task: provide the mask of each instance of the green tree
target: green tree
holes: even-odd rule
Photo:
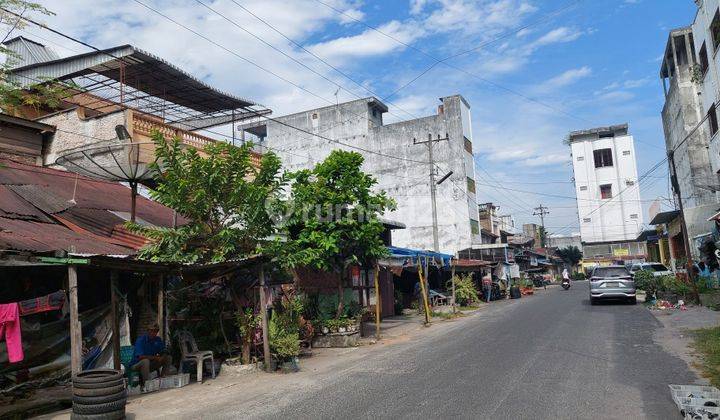
[[[236,147],[220,141],[204,147],[202,155],[196,148],[182,146],[179,139],[167,140],[157,132],[153,135],[157,159],[155,175],[156,188],[150,191],[150,197],[175,210],[189,221],[175,228],[148,227],[135,224],[130,228],[152,239],[151,243],[140,250],[139,257],[156,262],[181,262],[185,263],[216,262],[243,257],[258,251],[258,244],[276,231],[266,205],[277,197],[284,181],[280,172],[281,162],[274,153],[264,153],[259,170],[251,164],[251,144]]]
[[[0,66],[0,109],[3,113],[23,116],[20,108],[29,107],[37,110],[44,107],[51,108],[57,108],[61,102],[75,86],[71,84],[58,83],[48,80],[31,80],[29,85],[11,77],[11,70],[18,64],[19,56],[4,45],[0,45],[0,54],[5,55],[5,61]],[[33,13],[43,15],[54,15],[54,13],[37,3],[20,0],[0,0],[0,43],[4,43],[16,30],[25,28],[27,24],[23,17]]]
[[[343,289],[348,266],[356,264],[366,266],[374,260],[387,254],[387,250],[382,241],[383,225],[377,217],[386,210],[393,209],[396,204],[383,192],[373,192],[372,188],[377,182],[374,177],[362,171],[363,157],[355,152],[335,150],[323,161],[310,170],[300,170],[288,176],[292,182],[285,223],[286,241],[275,241],[273,246],[274,252],[285,266],[292,271],[301,266],[336,273],[339,277],[337,318],[344,312]]]
[[[581,250],[576,246],[568,246],[568,247],[557,250],[558,255],[567,263],[574,267],[575,267],[581,262],[583,258],[583,254]]]

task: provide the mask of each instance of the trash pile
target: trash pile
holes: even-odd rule
[[[684,300],[678,300],[678,304],[673,304],[666,300],[651,300],[648,308],[651,310],[671,310],[678,309],[683,311],[687,310]]]
[[[720,390],[714,387],[709,386],[687,385],[669,385],[673,399],[678,407],[682,416],[686,419],[698,420],[711,419],[720,419]]]

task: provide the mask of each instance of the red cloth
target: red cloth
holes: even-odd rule
[[[6,304],[0,304],[0,340],[4,334],[7,349],[9,362],[14,363],[20,362],[24,359],[24,355],[22,347],[20,319],[19,311],[17,303],[10,303]]]
[[[58,291],[51,294],[36,298],[26,300],[19,302],[19,311],[21,316],[24,316],[49,311],[62,309],[66,297],[64,291]]]

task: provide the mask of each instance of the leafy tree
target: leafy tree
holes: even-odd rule
[[[58,83],[47,80],[34,80],[28,85],[12,78],[11,73],[12,68],[18,64],[19,56],[5,46],[0,45],[0,53],[6,57],[5,62],[0,65],[0,109],[4,113],[23,116],[21,108],[29,107],[37,110],[44,107],[57,108],[64,97],[68,96],[68,92],[73,91],[76,87],[75,85]],[[15,30],[27,27],[27,22],[21,18],[31,13],[38,13],[42,15],[54,15],[54,13],[37,3],[20,0],[0,0],[0,18],[0,31],[4,32],[0,43],[7,41]]]
[[[137,225],[130,225],[133,230],[150,238],[152,242],[140,250],[139,258],[160,262],[181,262],[185,263],[216,262],[242,257],[257,251],[259,242],[275,232],[275,227],[265,205],[278,195],[284,181],[280,173],[280,160],[274,153],[264,153],[259,170],[251,164],[251,144],[236,147],[222,142],[213,143],[203,148],[203,155],[195,148],[183,148],[178,137],[168,141],[157,131],[153,135],[157,157],[155,181],[158,186],[149,193],[153,199],[175,210],[189,222],[175,228],[148,227]]]
[[[395,204],[384,192],[374,193],[371,188],[378,183],[374,177],[362,171],[363,156],[355,152],[335,150],[312,170],[300,170],[288,176],[292,182],[285,223],[286,241],[276,241],[273,245],[273,251],[290,271],[301,266],[336,273],[340,280],[338,284],[338,305],[336,317],[340,318],[344,312],[343,289],[348,266],[356,264],[366,266],[372,261],[387,254],[387,250],[380,237],[384,227],[377,217],[388,209],[393,209]]]
[[[557,250],[558,255],[567,263],[574,267],[575,267],[581,262],[583,258],[583,254],[581,250],[576,246],[568,246],[568,247]]]
[[[547,232],[544,226],[539,226],[537,232],[538,238],[540,242],[540,246],[544,248],[546,243],[547,233]]]
[[[455,282],[455,294],[456,302],[461,306],[467,306],[478,301],[479,301],[479,295],[477,290],[473,281],[473,273],[461,275],[456,275],[454,280]],[[448,281],[447,287],[452,287],[452,281]]]

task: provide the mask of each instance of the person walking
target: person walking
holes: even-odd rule
[[[488,304],[491,300],[492,288],[492,278],[490,274],[488,272],[482,279],[482,284],[484,296]]]

